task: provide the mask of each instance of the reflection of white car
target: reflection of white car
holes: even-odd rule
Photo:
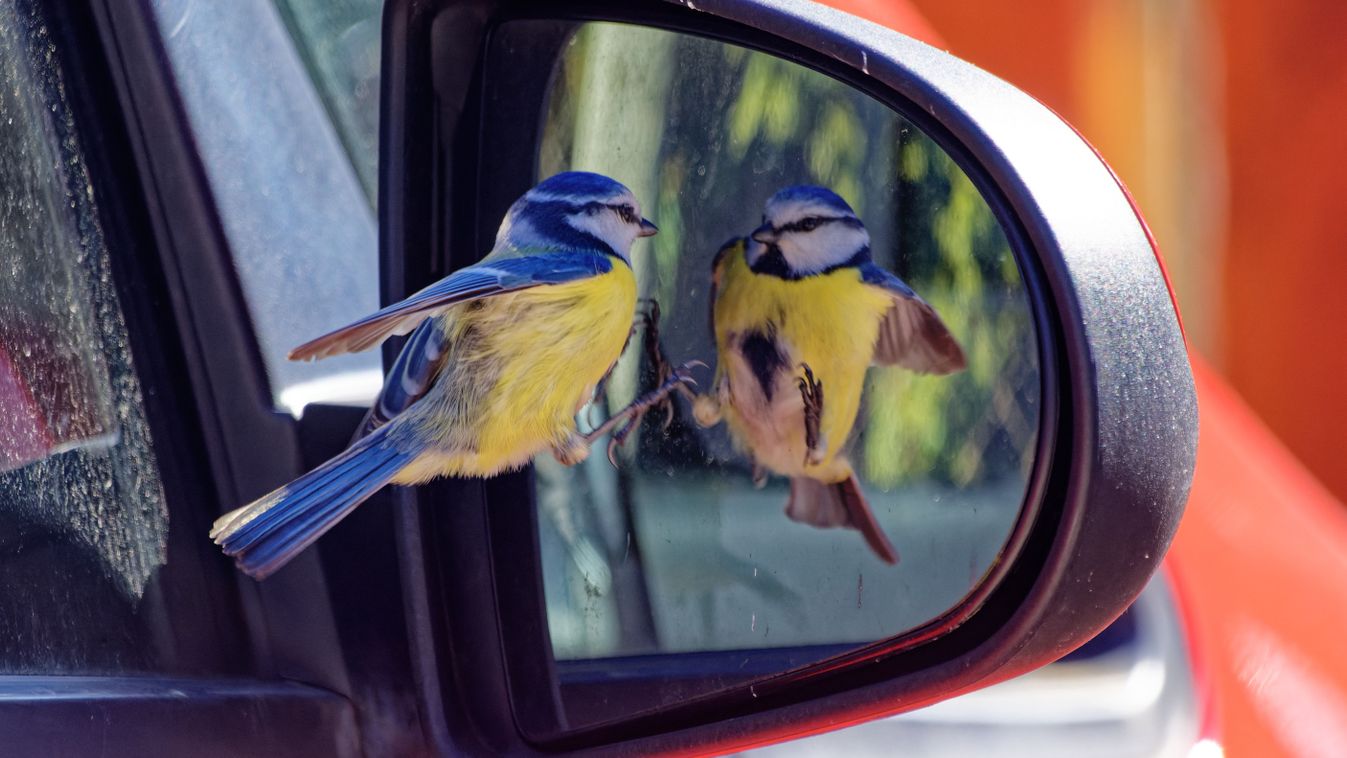
[[[1158,576],[1130,609],[1098,637],[1064,659],[1032,673],[922,709],[819,736],[752,751],[752,755],[777,758],[828,755],[873,756],[892,755],[897,744],[907,756],[1117,756],[1182,756],[1208,758],[1221,754],[1214,745],[1194,750],[1201,740],[1199,707],[1188,656],[1188,642],[1164,574]]]

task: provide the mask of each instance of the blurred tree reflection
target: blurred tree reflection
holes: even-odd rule
[[[947,154],[916,129],[904,129],[900,137],[895,208],[899,255],[890,264],[934,306],[961,341],[968,357],[968,371],[949,377],[926,377],[894,368],[873,369],[868,380],[868,416],[862,443],[864,471],[869,480],[883,487],[931,474],[963,486],[988,477],[1026,469],[1033,456],[1038,385],[1036,344],[1023,285],[1003,231],[973,183]]]

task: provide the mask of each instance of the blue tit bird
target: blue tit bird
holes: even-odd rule
[[[949,374],[965,367],[965,354],[933,308],[896,276],[871,262],[869,233],[849,205],[831,190],[814,186],[795,186],[778,191],[767,203],[762,224],[746,239],[734,238],[720,250],[713,261],[712,324],[718,356],[713,388],[693,401],[694,418],[705,427],[724,420],[737,447],[753,458],[757,480],[763,481],[762,467],[791,479],[786,513],[791,519],[819,527],[848,527],[860,531],[875,554],[887,563],[897,563],[897,553],[875,519],[844,451],[860,406],[866,372],[870,365],[897,365],[921,373]]]
[[[575,417],[623,351],[632,329],[638,292],[628,253],[636,239],[657,233],[631,192],[615,180],[594,173],[568,172],[546,179],[516,201],[504,217],[491,252],[478,263],[462,269],[395,304],[292,350],[291,360],[317,359],[367,349],[394,335],[410,334],[364,424],[365,433],[341,454],[277,490],[216,520],[210,536],[250,575],[261,579],[278,569],[385,484],[415,485],[441,475],[484,477],[523,466],[536,454],[546,450],[568,466],[586,458],[591,442],[625,418],[629,424],[687,376],[681,371],[660,389],[624,410],[595,432],[579,434]]]

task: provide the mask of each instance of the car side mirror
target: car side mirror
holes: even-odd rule
[[[1160,564],[1186,502],[1196,452],[1197,408],[1183,334],[1152,240],[1116,176],[1075,130],[1034,99],[966,62],[879,26],[804,1],[584,2],[567,8],[513,0],[390,0],[385,12],[379,207],[384,300],[391,302],[487,253],[509,203],[542,178],[567,169],[606,173],[630,186],[661,233],[633,249],[632,266],[646,303],[659,303],[660,320],[640,325],[591,412],[600,416],[660,377],[661,359],[705,361],[697,392],[650,418],[607,462],[601,454],[569,470],[548,459],[517,475],[430,483],[409,494],[401,550],[427,708],[471,729],[491,751],[738,749],[920,707],[1036,669],[1081,646],[1126,609]],[[773,392],[830,416],[772,436]],[[833,364],[863,348],[867,366],[848,372]]]

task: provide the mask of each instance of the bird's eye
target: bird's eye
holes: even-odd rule
[[[631,205],[624,205],[619,208],[619,213],[623,221],[629,224],[635,222],[635,212]]]
[[[807,232],[812,231],[820,225],[821,221],[818,217],[808,217],[799,222],[798,227],[803,231]]]

